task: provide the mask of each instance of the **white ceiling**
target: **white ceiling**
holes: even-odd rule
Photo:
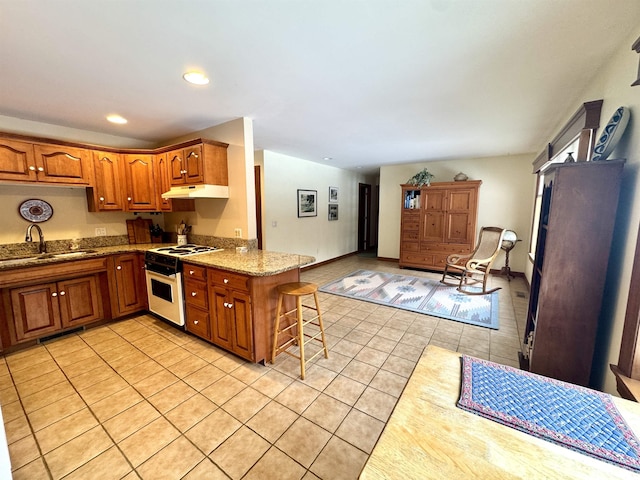
[[[621,48],[636,56],[629,45],[620,43],[640,28],[640,0],[205,0],[0,0],[0,114],[154,142],[166,140],[244,116],[253,119],[255,147],[346,168],[363,167],[441,159],[539,152],[564,118],[584,101],[583,90],[611,54]],[[180,78],[183,72],[194,67],[206,71],[212,82],[206,87],[193,87]],[[104,116],[116,112],[130,120],[125,126],[109,125]]]

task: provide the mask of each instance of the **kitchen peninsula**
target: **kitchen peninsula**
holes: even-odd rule
[[[16,253],[0,253],[0,334],[3,350],[33,344],[35,340],[63,333],[75,328],[117,319],[148,308],[143,271],[143,256],[147,250],[163,246],[158,244],[123,244],[75,251],[16,257]],[[271,350],[273,321],[277,299],[276,286],[281,283],[299,281],[299,268],[316,260],[311,256],[254,250],[243,252],[225,249],[184,259],[184,290],[187,331],[253,362],[266,361]],[[42,311],[51,312],[47,318],[43,318]]]

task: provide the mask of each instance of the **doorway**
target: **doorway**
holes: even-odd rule
[[[372,253],[375,257],[377,245],[377,211],[378,207],[377,196],[377,186],[375,193],[371,184],[359,183],[358,220],[358,252],[363,253]]]

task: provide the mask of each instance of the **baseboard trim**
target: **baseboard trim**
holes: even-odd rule
[[[313,269],[322,266],[347,258],[351,256],[357,255],[359,253],[356,251],[354,252],[353,252],[336,257],[320,262],[305,266],[301,267],[300,269],[301,271],[305,271]]]

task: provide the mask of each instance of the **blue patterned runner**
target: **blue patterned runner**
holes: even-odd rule
[[[640,473],[640,442],[628,426],[608,394],[526,372],[514,368],[466,356],[462,356],[463,376],[459,407],[524,432]]]

